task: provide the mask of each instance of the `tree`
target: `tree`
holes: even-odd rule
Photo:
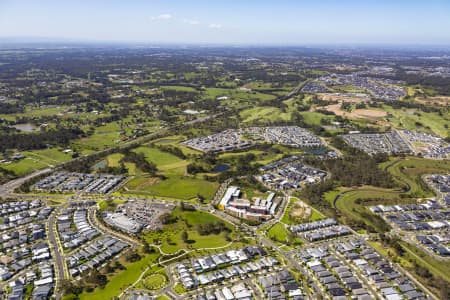
[[[198,193],[197,196],[198,201],[203,204],[205,200],[205,197],[202,195]]]
[[[176,222],[177,220],[177,218],[170,213],[164,213],[159,216],[159,220],[160,220],[162,224],[166,225],[168,224],[172,224]]]
[[[188,241],[188,233],[185,231],[183,231],[182,234],[182,239],[186,244]]]

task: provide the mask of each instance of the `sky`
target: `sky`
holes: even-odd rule
[[[270,0],[99,0],[0,0],[0,38],[45,39],[80,41],[198,44],[293,45],[322,44],[377,44],[450,45],[450,0]]]

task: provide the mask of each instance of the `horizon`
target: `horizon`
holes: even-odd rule
[[[235,2],[195,0],[188,3],[178,0],[167,2],[157,0],[151,1],[132,0],[126,3],[101,0],[90,3],[83,2],[46,0],[37,2],[27,0],[11,1],[0,1],[0,39],[22,40],[26,43],[35,40],[46,40],[50,42],[75,43],[151,44],[202,45],[289,46],[353,45],[446,46],[450,45],[450,26],[450,2],[438,0],[428,1],[367,1],[345,0],[338,3],[328,0],[317,3],[310,1],[281,1],[276,3],[266,0],[256,2],[249,1]]]

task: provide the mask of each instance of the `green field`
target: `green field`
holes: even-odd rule
[[[285,226],[285,225],[280,223],[276,223],[275,225],[271,227],[267,234],[269,238],[282,243],[286,242],[288,238],[288,231]]]
[[[115,154],[108,155],[106,159],[109,167],[117,167],[121,164],[119,164],[120,160],[124,157],[124,155],[120,153],[113,153]]]
[[[164,152],[158,149],[145,146],[141,146],[133,150],[135,152],[144,154],[147,160],[154,163],[157,166],[158,170],[164,171],[168,171],[170,170],[183,176],[185,172],[185,168],[188,163],[187,161],[183,160],[172,154],[167,152]]]
[[[196,226],[209,223],[213,224],[222,220],[209,213],[198,211],[183,211],[178,207],[173,211],[173,215],[178,219],[175,223],[165,225],[163,231],[145,232],[144,237],[150,244],[159,243],[162,251],[167,254],[172,254],[177,252],[182,249],[192,249],[211,248],[222,247],[228,245],[230,241],[227,241],[225,231],[219,234],[201,235],[196,231]],[[182,240],[182,233],[185,231],[188,235],[188,239],[187,243]],[[233,227],[230,223],[225,223],[228,228],[233,232]]]
[[[450,170],[450,162],[416,158],[414,157],[409,157],[406,159],[393,159],[380,165],[380,167],[385,169],[391,173],[400,186],[404,187],[404,189],[387,189],[370,186],[364,186],[351,189],[347,188],[338,188],[324,194],[324,199],[333,205],[337,196],[336,206],[344,215],[352,219],[368,224],[372,221],[363,216],[369,211],[364,207],[368,205],[388,204],[413,203],[416,198],[430,197],[434,196],[433,192],[428,188],[420,177],[425,174],[438,173],[448,173]],[[361,199],[361,203],[357,203],[357,199]],[[366,202],[369,198],[370,202]]]
[[[194,88],[186,86],[161,86],[160,88],[163,90],[172,90],[188,92],[199,92]]]
[[[445,124],[450,124],[450,115],[448,114],[439,115],[438,113],[430,113],[419,111],[412,109],[395,109],[390,106],[384,105],[382,109],[386,111],[393,116],[387,119],[394,127],[400,129],[418,130],[434,133],[444,138],[450,136],[450,130],[447,128],[445,128]],[[419,123],[423,125],[420,126],[416,125]]]
[[[49,149],[38,150],[28,151],[24,151],[20,153],[26,157],[19,161],[8,164],[2,164],[1,167],[8,170],[12,171],[18,176],[23,176],[31,173],[37,170],[42,169],[48,167],[52,167],[58,164],[72,159],[71,153],[67,154],[63,153],[61,148],[53,148]]]
[[[73,144],[75,148],[80,148],[82,153],[88,153],[94,151],[102,150],[117,144],[121,141],[120,131],[121,131],[120,125],[116,122],[112,122],[102,126],[96,127],[94,132],[91,136],[74,141]]]
[[[162,288],[166,285],[168,281],[165,273],[165,269],[159,267],[159,271],[152,270],[152,273],[147,275],[142,281],[142,284],[144,288],[151,290],[158,290]]]
[[[411,197],[415,197],[419,198],[424,197],[430,197],[434,196],[433,192],[427,187],[421,178],[421,175],[437,173],[446,173],[450,171],[450,161],[445,161],[417,158],[415,157],[409,157],[406,159],[398,159],[392,158],[387,162],[383,163],[381,167],[389,171],[399,183],[399,184],[410,188],[408,195]]]
[[[243,91],[238,89],[216,88],[206,88],[204,94],[206,98],[216,98],[222,96],[228,96],[232,100],[256,100],[264,102],[265,101],[270,100],[275,98],[275,96],[269,94],[252,91],[248,92],[249,91]]]
[[[308,217],[308,222],[312,222],[324,219],[325,217],[324,215],[317,210],[313,208],[311,210],[311,214],[309,218]]]
[[[321,124],[321,120],[323,119],[327,119],[332,120],[335,118],[332,116],[328,116],[317,112],[303,111],[305,112],[300,112],[300,114],[303,118],[305,123],[309,125],[313,125],[320,126]]]
[[[212,199],[218,187],[218,183],[206,181],[205,180],[187,177],[178,176],[174,176],[164,180],[156,180],[152,178],[144,177],[138,177],[129,181],[125,187],[125,193],[149,195],[157,197],[174,198],[176,199],[187,200],[195,199],[199,193],[208,200]]]
[[[104,289],[97,288],[91,293],[82,293],[80,296],[80,300],[102,300],[111,299],[119,295],[123,289],[127,287],[133,283],[137,280],[144,269],[149,265],[156,262],[159,255],[157,254],[149,254],[144,257],[140,260],[136,262],[130,263],[125,264],[126,269],[115,274],[114,274],[108,278],[108,282]]]
[[[282,112],[281,109],[274,107],[253,107],[240,112],[240,116],[244,123],[256,122],[273,121],[286,121],[290,120],[291,114],[288,112]]]

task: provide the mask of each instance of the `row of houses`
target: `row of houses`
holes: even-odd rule
[[[308,241],[312,242],[330,239],[334,238],[348,235],[352,234],[352,232],[349,227],[342,225],[337,225],[329,227],[310,231],[309,231],[302,233],[298,233],[299,236]]]
[[[57,218],[57,226],[58,232],[63,243],[63,247],[68,249],[72,249],[76,248],[90,240],[98,236],[100,233],[99,231],[91,226],[87,219],[87,209],[83,208],[76,209],[68,208],[60,213]]]
[[[99,174],[76,173],[62,172],[58,172],[41,180],[37,183],[33,185],[33,189],[39,191],[66,192],[73,192],[82,191],[87,193],[102,194],[108,193],[118,186],[125,178],[119,175]]]
[[[23,247],[25,244],[45,238],[45,226],[41,223],[32,223],[27,226],[22,228],[19,230],[12,230],[8,232],[4,232],[0,237],[0,250],[5,251],[12,248]]]
[[[302,163],[298,162],[294,162],[274,169],[270,172],[263,173],[262,175],[258,176],[258,179],[271,189],[278,190],[296,189],[300,187],[305,185],[312,184],[322,181],[326,176],[328,172],[307,166]]]
[[[197,296],[196,300],[249,300],[254,299],[254,294],[252,290],[243,283],[239,283],[230,287],[219,288],[213,291],[208,291],[205,293],[201,293]]]
[[[345,259],[359,270],[371,285],[375,287],[380,295],[385,299],[391,300],[412,299],[424,299],[428,298],[426,294],[417,287],[410,278],[396,270],[393,265],[372,248],[360,239],[358,249],[346,251],[341,247],[337,245],[333,245],[336,251],[342,254]]]
[[[68,265],[70,276],[75,277],[81,274],[90,269],[92,269],[102,265],[103,263],[122,252],[126,248],[130,245],[114,237],[109,236],[105,236],[92,242],[66,257],[67,267]]]
[[[349,145],[353,147],[361,150],[371,155],[380,153],[393,154],[409,154],[413,152],[411,148],[409,143],[400,135],[398,131],[394,130],[394,131],[386,133],[353,133],[342,135],[340,135]]]
[[[272,274],[258,277],[257,282],[261,288],[264,294],[268,299],[281,300],[289,298],[289,299],[300,300],[304,300],[304,294],[302,289],[297,282],[290,272],[286,270],[281,270]]]
[[[206,284],[211,282],[245,274],[246,270],[239,267],[238,264],[242,264],[251,260],[257,257],[262,257],[257,264],[248,266],[251,270],[255,269],[255,271],[264,267],[272,266],[278,262],[272,258],[265,257],[267,253],[264,248],[257,246],[249,246],[244,248],[235,250],[230,250],[222,253],[218,253],[213,255],[199,258],[195,258],[190,261],[190,265],[183,263],[176,266],[179,277],[182,283],[186,288],[191,289],[195,287],[199,284]],[[203,274],[232,265],[226,270],[224,269],[219,272],[211,273],[201,276]]]
[[[10,215],[24,211],[31,209],[35,209],[41,207],[43,203],[39,200],[34,200],[32,201],[16,201],[0,203],[0,217]]]
[[[446,232],[430,234],[419,234],[415,236],[416,241],[433,252],[440,256],[445,257],[450,257],[450,247],[446,246],[450,244],[450,234],[448,231]]]
[[[320,147],[324,145],[321,139],[305,129],[297,126],[278,126],[274,127],[257,127],[243,128],[238,130],[230,129],[214,134],[207,136],[199,137],[183,142],[183,144],[196,150],[208,153],[216,153],[239,150],[250,147],[256,143],[263,143],[278,144],[296,147]]]
[[[42,300],[49,299],[53,292],[54,284],[54,277],[53,266],[47,262],[42,262],[37,267],[37,272],[31,271],[27,273],[25,277],[21,277],[9,283],[10,291],[6,299],[9,300],[21,300],[25,299],[25,293],[28,286],[32,285],[33,289],[28,299],[38,300]]]
[[[37,221],[42,221],[47,219],[53,209],[52,207],[40,207],[42,208],[31,209],[29,210],[3,216],[1,219],[0,230],[3,231]]]

